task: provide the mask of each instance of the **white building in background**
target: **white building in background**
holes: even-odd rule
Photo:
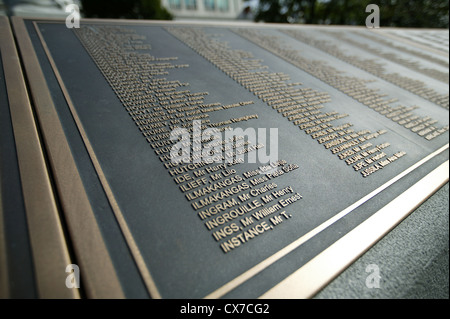
[[[69,14],[64,10],[68,5],[75,4],[81,7],[81,0],[0,0],[0,12],[3,3],[6,6],[8,14],[13,16],[30,17],[61,18],[66,18]]]
[[[234,20],[238,18],[244,7],[244,0],[162,0],[162,5],[165,7],[174,15],[175,19],[193,19]]]

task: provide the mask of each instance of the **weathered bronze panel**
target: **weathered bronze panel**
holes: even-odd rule
[[[392,29],[372,30],[354,27],[335,28],[296,26],[82,20],[80,28],[68,29],[64,22],[15,18],[13,23],[51,171],[86,293],[89,297],[215,298],[310,297],[405,217],[448,180],[448,53],[413,40],[417,33]],[[435,30],[436,42],[443,31]]]

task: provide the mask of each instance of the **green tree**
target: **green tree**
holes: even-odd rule
[[[365,20],[368,14],[365,11],[366,6],[371,3],[377,3],[373,0],[329,0],[329,1],[321,3],[323,15],[320,19],[325,23],[331,24],[346,25],[365,25]]]
[[[418,28],[449,28],[449,4],[448,0],[380,0],[380,25],[383,26],[411,27]]]
[[[256,21],[260,21],[282,23],[290,22],[291,23],[297,22],[312,23],[316,23],[316,6],[317,0],[261,0],[255,18]]]
[[[84,16],[88,18],[109,18],[116,19],[120,18],[131,19],[150,19],[169,20],[173,18],[171,14],[162,6],[160,0],[82,0],[82,8]]]
[[[269,22],[278,22],[326,24],[349,25],[365,25],[365,20],[368,14],[365,11],[366,6],[371,3],[377,4],[380,9],[380,27],[387,26],[401,27],[432,28],[436,27],[443,28],[449,28],[449,4],[448,0],[260,0],[260,4],[256,15],[255,20]]]

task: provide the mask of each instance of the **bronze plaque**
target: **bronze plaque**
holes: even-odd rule
[[[80,28],[67,28],[64,21],[17,19],[12,20],[58,196],[84,289],[89,297],[166,298],[309,298],[448,180],[448,52],[434,46],[445,31],[436,30],[427,37],[427,46],[416,32],[350,27],[339,28],[248,24],[199,24],[132,21],[81,20]]]
[[[81,295],[77,289],[68,289],[64,284],[67,275],[63,270],[72,263],[57,203],[35,119],[29,98],[19,56],[7,17],[0,17],[0,127],[1,131],[0,148],[0,298],[77,298]]]

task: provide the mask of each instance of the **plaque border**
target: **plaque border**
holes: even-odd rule
[[[117,202],[105,175],[94,151],[93,147],[88,138],[85,130],[67,89],[45,41],[38,27],[38,22],[32,21],[42,46],[48,59],[58,83],[61,89],[82,139],[97,174],[99,178],[100,182],[119,225],[121,231],[125,238],[127,245],[131,252],[139,270],[141,276],[151,297],[155,299],[161,299],[161,296],[147,266],[137,245],[120,208]]]
[[[20,174],[20,179],[23,195],[31,244],[32,254],[36,279],[37,291],[39,298],[63,298],[78,299],[80,295],[78,289],[67,289],[65,282],[67,274],[65,270],[67,265],[73,264],[69,251],[48,170],[28,94],[11,28],[7,17],[0,17],[0,46],[2,53],[2,59],[11,118]],[[0,217],[3,224],[3,213],[0,206]],[[8,287],[8,278],[4,283]],[[4,271],[7,275],[7,265]],[[7,260],[6,255],[1,258]]]
[[[113,265],[83,185],[57,113],[41,68],[22,17],[12,17],[11,21],[17,37],[18,47],[21,53],[25,72],[29,80],[30,94],[33,99],[37,120],[40,125],[44,143],[49,156],[49,164],[54,174],[55,185],[65,217],[79,267],[83,270],[83,280],[84,290],[89,298],[124,298],[124,293]],[[69,290],[63,285],[64,289]]]
[[[297,298],[302,299],[311,298],[335,278],[382,238],[433,194],[448,182],[449,161],[447,160],[400,195],[352,230],[286,278],[259,297],[262,299],[287,298]]]
[[[263,294],[258,298],[310,298],[352,263],[406,217],[424,201],[449,180],[448,160],[442,164],[371,216],[360,225],[356,227],[289,276]],[[68,105],[96,171],[125,238],[128,246],[132,252],[135,261],[152,298],[161,298],[156,286],[135,242],[121,211],[116,201],[85,132],[66,88],[37,25],[39,22],[52,23],[62,23],[62,19],[24,18],[13,18],[14,25],[20,34],[27,37],[26,43],[22,44],[23,48],[28,48],[30,53],[27,59],[32,60],[29,64],[35,64],[35,68],[39,69],[40,73],[35,70],[29,72],[29,76],[45,81],[24,23],[24,19],[32,21],[59,85]],[[386,183],[325,222],[276,253],[207,295],[205,298],[220,298],[293,250],[339,219],[344,216],[424,163],[450,148],[448,143],[419,161]],[[89,23],[100,24],[113,23],[123,25],[172,25],[174,22],[154,21],[81,19]],[[321,263],[334,257],[339,249],[350,249],[347,258],[340,258],[336,266],[330,267],[327,262],[327,270],[320,274],[317,268]],[[49,94],[43,94],[35,100],[43,99],[52,107],[53,119],[58,122],[56,126],[62,129],[57,117],[56,110]],[[192,23],[188,22],[176,22],[177,25],[195,25],[225,27],[230,27],[230,24],[203,22]],[[376,230],[366,237],[364,232],[372,221],[376,221]],[[55,168],[57,178],[62,185],[65,179],[58,176],[58,169]],[[84,191],[81,184],[77,191],[82,198]],[[362,244],[358,246],[353,245],[355,241],[360,241],[365,238]],[[69,146],[62,135],[57,139],[64,140],[65,148]],[[388,215],[392,210],[399,210],[400,213]],[[299,280],[308,277],[307,284],[303,281],[299,285]],[[251,26],[246,23],[238,23],[231,25]],[[265,27],[271,28],[275,25],[271,24]],[[309,280],[316,275],[314,282]],[[81,178],[76,170],[77,178]],[[92,254],[90,258],[97,257]],[[68,148],[64,151],[71,152]],[[348,28],[347,25],[340,28]],[[432,180],[432,186],[428,185]],[[72,162],[74,157],[70,156]],[[349,27],[354,29],[359,27]]]
[[[0,271],[0,298],[9,298],[9,285],[8,268],[6,250],[6,240],[4,230],[5,229],[4,222],[3,204],[2,191],[2,183],[0,183],[0,266],[1,264]],[[0,17],[0,26],[4,22],[1,22],[4,18]],[[0,30],[0,41],[2,36]],[[0,181],[2,178],[0,170]]]

